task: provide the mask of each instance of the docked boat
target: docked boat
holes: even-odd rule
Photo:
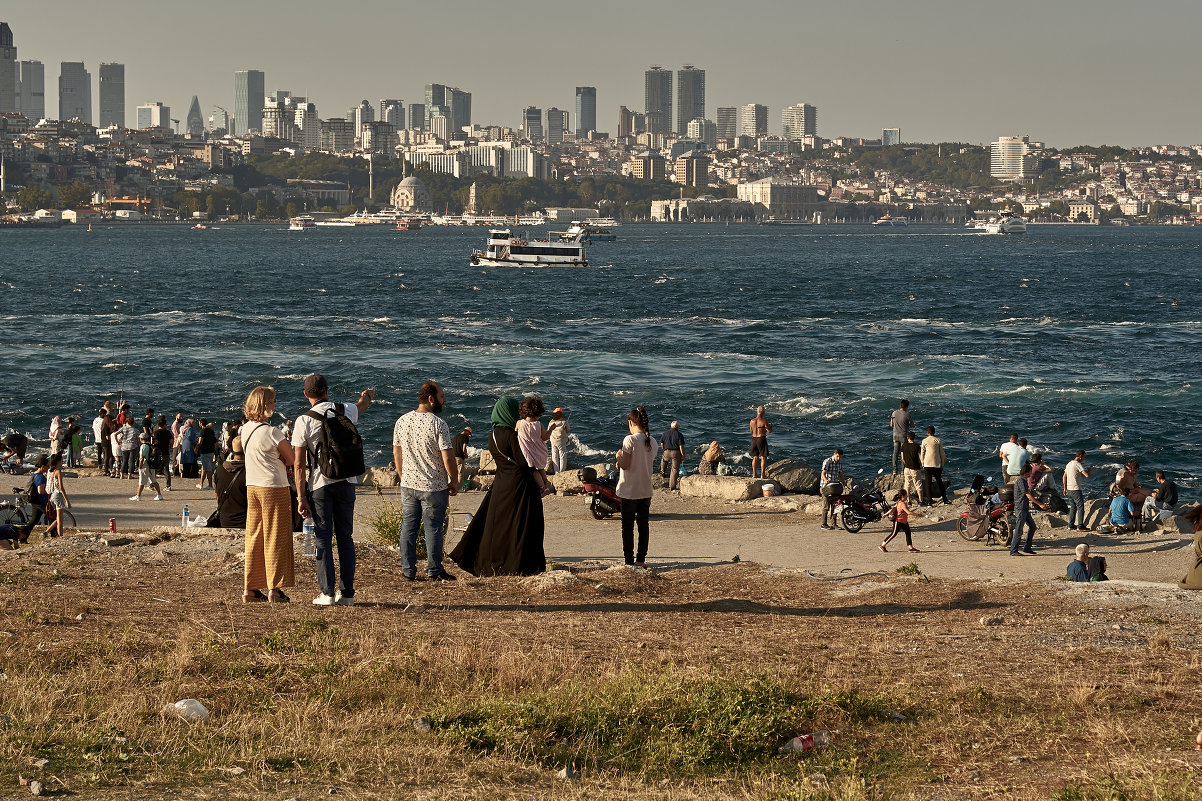
[[[314,224],[318,227],[356,227],[356,224],[352,222],[344,220],[332,219],[334,220],[326,220],[318,221]]]
[[[289,231],[304,231],[313,229],[317,226],[313,217],[308,215],[302,215],[290,219]]]
[[[421,223],[416,220],[399,220],[394,228],[397,230],[401,230],[405,231],[418,230],[421,228]]]
[[[805,226],[812,225],[813,221],[796,218],[791,218],[779,217],[772,215],[765,219],[761,220],[759,224],[763,225],[778,226]]]
[[[510,229],[490,229],[485,250],[472,250],[471,264],[475,266],[588,266],[583,240],[580,236],[568,241],[531,240],[512,236]]]
[[[579,238],[586,243],[590,243],[594,241],[616,241],[616,236],[606,227],[599,227],[590,222],[583,222],[577,221],[572,223],[568,230],[556,234],[560,241],[573,241]]]
[[[886,214],[881,217],[872,223],[873,226],[888,227],[905,227],[908,221],[904,218],[891,216]]]
[[[1027,229],[1025,221],[1021,216],[1010,214],[1004,214],[996,219],[988,221],[984,227],[984,232],[992,234],[1014,234],[1025,233]]]

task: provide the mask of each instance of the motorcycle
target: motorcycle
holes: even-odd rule
[[[996,544],[1008,545],[1011,538],[1009,517],[1014,508],[1012,486],[997,487],[984,486],[986,479],[978,474],[974,479],[969,492],[965,500],[967,508],[961,514],[957,524],[957,530],[960,536],[967,541],[985,541],[987,545]],[[992,476],[988,481],[993,482]]]
[[[836,518],[849,533],[857,533],[867,523],[880,521],[890,508],[881,490],[871,484],[853,484],[851,488],[836,499],[835,511]],[[882,468],[878,475],[884,473]]]
[[[599,476],[594,468],[587,467],[578,471],[578,477],[582,484],[582,492],[585,497],[589,511],[596,520],[602,520],[621,511],[621,500],[615,493],[616,480],[606,477]]]

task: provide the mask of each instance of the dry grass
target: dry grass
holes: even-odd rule
[[[92,798],[315,796],[332,787],[353,798],[843,799],[926,798],[1188,799],[1196,797],[1202,762],[1191,747],[1200,704],[1198,638],[1190,616],[1164,611],[1147,624],[1119,610],[1090,611],[1088,623],[1112,636],[1082,636],[1082,617],[1048,590],[898,578],[822,584],[794,576],[769,576],[752,564],[655,575],[595,572],[574,583],[541,591],[516,580],[396,586],[394,556],[365,548],[359,577],[361,605],[349,610],[235,604],[240,567],[223,559],[202,566],[147,563],[130,550],[82,556],[55,573],[37,564],[6,574],[19,590],[0,597],[4,679],[0,684],[0,788],[16,788],[17,774],[36,775],[41,757],[50,789]],[[776,756],[775,748],[796,733],[822,728],[839,730],[832,746],[801,756]],[[198,697],[213,713],[208,723],[189,725],[158,714],[164,703]],[[1001,613],[1007,625],[983,629],[977,618]],[[554,777],[569,762],[581,775],[568,783]]]

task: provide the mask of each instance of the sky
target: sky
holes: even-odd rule
[[[426,83],[455,85],[473,94],[473,123],[519,126],[521,109],[529,105],[570,110],[575,128],[575,86],[597,86],[598,129],[615,133],[618,107],[643,110],[644,72],[652,64],[675,70],[687,63],[706,70],[706,117],[714,119],[717,106],[767,104],[770,132],[780,133],[782,107],[802,102],[817,106],[819,135],[878,138],[883,127],[901,127],[903,141],[987,143],[1003,135],[1027,135],[1050,146],[1188,144],[1202,143],[1202,105],[1197,100],[1197,36],[1202,27],[1202,3],[1192,0],[1091,0],[1008,0],[1004,3],[975,0],[792,0],[691,0],[685,4],[658,0],[510,0],[439,2],[344,0],[208,0],[199,4],[138,0],[62,0],[8,5],[0,14],[13,30],[18,57],[46,63],[47,112],[56,114],[58,62],[83,60],[92,74],[95,96],[100,61],[125,63],[127,123],[134,124],[137,104],[156,100],[171,106],[173,117],[184,120],[192,95],[198,95],[206,120],[214,104],[234,111],[233,72],[245,68],[265,71],[267,91],[287,89],[316,103],[321,118],[340,116],[362,99],[422,102]]]

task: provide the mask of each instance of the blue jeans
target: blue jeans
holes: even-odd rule
[[[345,597],[354,598],[354,581],[356,562],[356,551],[352,536],[356,486],[346,481],[339,481],[308,492],[308,501],[315,523],[316,568],[317,582],[322,593],[332,597],[336,595],[333,545],[336,540],[341,575],[336,589]]]
[[[1066,490],[1065,500],[1069,508],[1068,523],[1070,527],[1075,526],[1082,528],[1085,526],[1085,504],[1083,494],[1083,490]]]
[[[1022,540],[1022,534],[1024,525],[1029,526],[1026,543],[1025,550],[1030,551],[1032,548],[1032,544],[1036,526],[1028,507],[1015,508],[1015,526],[1010,549],[1011,554],[1018,554]]]
[[[427,554],[427,576],[432,577],[442,574],[444,570],[442,563],[443,549],[443,531],[449,500],[448,490],[436,491],[423,491],[401,486],[402,508],[402,522],[398,545],[401,555],[402,574],[409,579],[416,577],[416,542],[419,526],[424,526]]]

